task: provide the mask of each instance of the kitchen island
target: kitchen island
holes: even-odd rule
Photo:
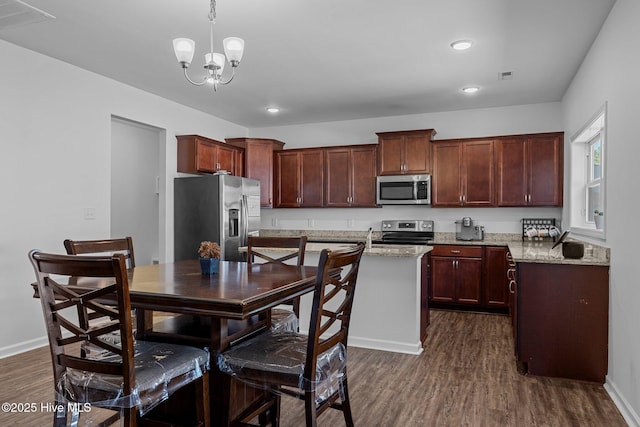
[[[431,250],[431,246],[417,245],[386,245],[373,245],[366,249],[361,260],[349,332],[349,345],[366,348],[413,354],[420,354],[422,350],[422,340],[426,325],[426,283],[422,283],[423,257]],[[351,243],[337,242],[322,243],[318,242],[311,242],[306,245],[305,265],[317,267],[320,253],[325,248],[335,250],[351,246]],[[312,294],[306,294],[301,297],[300,318],[300,331],[307,332],[309,323]],[[274,253],[288,249],[273,249]]]

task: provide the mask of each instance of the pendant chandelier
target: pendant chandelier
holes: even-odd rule
[[[244,40],[236,37],[228,37],[223,40],[224,55],[220,53],[215,53],[213,44],[214,36],[214,27],[216,16],[216,0],[211,0],[208,18],[210,22],[210,50],[205,55],[204,69],[208,71],[202,81],[194,81],[188,76],[187,69],[190,65],[194,56],[195,44],[193,40],[186,38],[177,38],[173,40],[174,51],[177,59],[183,69],[186,78],[192,85],[201,86],[207,83],[212,84],[215,92],[219,85],[225,85],[231,82],[235,75],[235,69],[238,67],[244,51]],[[231,75],[227,78],[223,80],[222,76],[227,60],[231,66]]]

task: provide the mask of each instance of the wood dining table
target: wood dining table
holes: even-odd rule
[[[269,309],[313,290],[317,271],[316,267],[273,264],[254,264],[250,266],[245,262],[221,261],[218,273],[209,276],[201,275],[199,260],[186,260],[173,263],[138,266],[128,271],[131,307],[136,309],[136,339],[173,342],[208,347],[211,355],[210,403],[212,425],[226,426],[245,409],[257,401],[265,391],[239,382],[217,369],[216,358],[218,353],[241,341],[270,327]],[[68,286],[83,289],[101,287],[103,283],[94,279],[73,278]],[[176,315],[154,324],[153,312],[168,312]]]

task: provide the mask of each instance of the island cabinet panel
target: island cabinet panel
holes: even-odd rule
[[[429,300],[430,276],[430,263],[431,259],[430,255],[426,254],[421,258],[420,297],[421,304],[420,305],[420,339],[421,343],[425,343],[427,336],[427,329],[430,323]]]
[[[509,306],[509,294],[507,276],[508,265],[507,262],[507,254],[508,250],[506,247],[492,246],[486,246],[483,259],[484,264],[483,299],[483,306],[505,308]]]
[[[481,301],[482,263],[482,248],[471,246],[436,245],[431,253],[431,270],[430,295],[431,301],[438,303],[447,303],[467,305],[479,305]]]
[[[423,130],[388,132],[384,132],[378,133],[377,175],[426,174],[431,173],[431,139],[436,132],[432,129]]]
[[[523,263],[517,262],[517,351],[518,359],[530,374],[536,375],[566,378],[599,383],[604,383],[608,365],[608,356],[609,266],[532,263]]]
[[[562,206],[563,198],[563,133],[558,133],[527,135],[500,138],[496,139],[496,197],[498,206]]]
[[[274,167],[274,153],[283,149],[284,143],[280,141],[272,139],[252,138],[227,138],[227,143],[236,147],[243,148],[237,151],[241,154],[241,161],[237,163],[244,165],[242,175],[246,177],[259,180],[261,184],[261,207],[273,207]]]
[[[376,167],[376,145],[363,145],[346,147],[330,148],[325,149],[325,207],[376,207],[375,187]]]
[[[323,207],[324,153],[322,149],[301,149],[299,150],[283,150],[275,153],[275,188],[276,198],[275,207]]]
[[[438,207],[459,207],[494,206],[494,140],[449,140],[444,142],[439,141],[433,144],[433,171],[432,194],[432,205]]]
[[[177,168],[178,172],[189,173],[214,173],[223,170],[225,170],[234,175],[238,174],[236,163],[238,149],[222,142],[196,135],[181,135],[176,137],[178,142],[177,151]]]

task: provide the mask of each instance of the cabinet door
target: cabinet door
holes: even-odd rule
[[[324,152],[320,149],[314,149],[312,150],[305,150],[300,152],[300,169],[301,207],[323,207],[324,162]]]
[[[276,183],[276,207],[299,207],[300,185],[301,180],[300,173],[300,156],[298,152],[290,152],[282,151],[277,153],[275,157],[276,163],[275,167]]]
[[[199,172],[204,172],[213,173],[217,171],[216,165],[217,161],[217,148],[214,144],[198,139],[196,141],[196,170]]]
[[[430,155],[431,145],[430,136],[420,135],[406,135],[404,142],[404,162],[405,166],[403,174],[426,174],[430,173],[431,169],[430,165],[431,161]]]
[[[431,300],[435,302],[455,302],[456,291],[455,278],[456,280],[455,259],[454,257],[443,257],[431,256],[431,285],[430,290]]]
[[[497,206],[522,206],[526,205],[528,198],[528,183],[526,163],[526,153],[524,136],[519,138],[505,139],[496,141],[496,156],[497,162],[496,190]]]
[[[273,144],[269,142],[249,142],[246,147],[246,152],[245,156],[246,160],[246,177],[259,180],[261,184],[261,207],[272,207],[273,167]]]
[[[461,145],[458,143],[438,143],[433,146],[434,165],[433,163],[432,202],[432,206],[461,206],[461,196],[460,192],[461,180]]]
[[[562,206],[563,168],[563,140],[557,135],[552,136],[534,137],[527,140],[529,175],[528,173],[529,187],[529,206]]]
[[[225,147],[221,145],[216,146],[217,156],[217,170],[224,170],[228,171],[232,174],[236,174],[235,165],[235,158],[237,150],[232,147]]]
[[[352,187],[351,206],[366,207],[376,207],[376,148],[375,146],[363,148],[352,148],[351,153]]]
[[[507,247],[496,247],[486,246],[484,254],[484,266],[485,270],[484,285],[483,306],[488,307],[506,307],[508,303],[507,259],[506,255],[507,251]]]
[[[403,157],[404,143],[402,136],[388,136],[379,138],[378,169],[378,175],[396,175],[404,173],[404,161]]]
[[[456,302],[463,304],[470,304],[479,305],[481,296],[482,261],[480,258],[456,258],[455,270],[456,276]]]
[[[493,140],[486,141],[466,142],[462,144],[463,173],[462,186],[462,201],[464,206],[493,206],[494,202],[494,167]]]
[[[350,206],[350,202],[352,185],[352,179],[351,154],[350,150],[346,148],[340,149],[329,149],[325,150],[326,163],[325,166],[326,173],[325,184],[325,207],[346,207]]]

